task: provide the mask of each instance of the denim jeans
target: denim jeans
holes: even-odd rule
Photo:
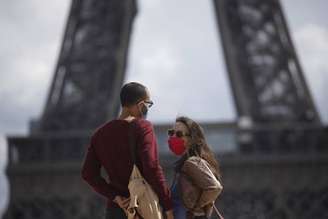
[[[127,219],[127,217],[124,212],[121,208],[107,208],[106,210],[105,219]]]

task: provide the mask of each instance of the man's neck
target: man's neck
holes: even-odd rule
[[[131,115],[129,111],[126,109],[124,107],[119,117],[119,119],[130,121],[131,121],[136,118],[135,116]]]

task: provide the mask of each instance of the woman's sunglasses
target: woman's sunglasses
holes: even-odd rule
[[[180,137],[189,136],[191,135],[185,133],[181,131],[180,130],[176,131],[173,129],[168,129],[167,133],[169,137],[170,135],[170,137],[173,136],[175,133],[176,137],[182,138]]]

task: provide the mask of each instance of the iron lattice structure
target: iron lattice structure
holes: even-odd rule
[[[243,116],[250,117],[254,122],[263,123],[286,123],[295,122],[318,123],[320,120],[307,86],[289,34],[285,19],[280,5],[278,0],[263,1],[259,0],[214,0],[225,55],[236,107],[239,116]]]
[[[225,190],[217,203],[226,218],[327,218],[328,188],[328,178],[326,172],[328,163],[327,149],[328,139],[328,130],[322,127],[296,55],[280,5],[278,0],[214,0],[215,7],[230,81],[240,122],[232,127],[222,129],[222,138],[230,136],[239,141],[241,150],[252,154],[237,153],[232,156],[222,156],[221,163]],[[55,73],[42,117],[32,128],[30,137],[22,137],[12,136],[8,138],[9,151],[9,163],[7,171],[10,182],[10,201],[8,210],[5,215],[5,219],[97,218],[104,217],[104,201],[82,182],[80,175],[81,161],[92,130],[117,115],[119,108],[119,92],[124,78],[127,54],[132,25],[136,12],[136,0],[73,0]],[[162,153],[161,160],[168,176],[173,175],[172,170],[173,157]],[[213,126],[205,126],[207,133],[219,133]],[[158,136],[165,135],[163,129],[158,129]],[[313,184],[313,179],[317,179],[317,183]]]
[[[225,57],[231,85],[234,96],[235,104],[240,122],[240,132],[239,139],[241,150],[272,153],[273,152],[283,153],[290,152],[310,152],[317,151],[322,145],[318,139],[325,138],[318,113],[314,104],[308,88],[290,36],[279,0],[214,0]]]
[[[73,0],[64,38],[58,62],[45,108],[40,124],[39,131],[45,132],[66,131],[81,131],[92,130],[107,120],[113,118],[118,114],[119,108],[119,91],[124,80],[127,52],[132,24],[134,18],[136,13],[136,5],[135,1],[127,0]]]

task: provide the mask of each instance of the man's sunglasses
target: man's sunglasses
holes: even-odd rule
[[[142,101],[146,104],[147,104],[148,109],[149,108],[153,106],[154,104],[154,102],[150,100],[151,101]]]
[[[168,136],[172,137],[170,136],[174,136],[175,133],[176,137],[180,137],[179,138],[186,136],[190,136],[190,135],[185,133],[181,131],[180,130],[176,131],[173,129],[168,129],[167,133],[168,135]]]

